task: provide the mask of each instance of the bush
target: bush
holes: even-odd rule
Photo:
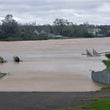
[[[109,60],[110,58],[110,54],[105,54],[105,55]]]
[[[6,63],[6,59],[5,61],[3,57],[0,57],[0,63]]]
[[[14,62],[18,62],[18,63],[22,61],[23,60],[19,60],[21,59],[17,56],[15,56],[14,58],[13,56]]]

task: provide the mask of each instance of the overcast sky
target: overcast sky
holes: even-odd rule
[[[38,25],[39,24],[52,24],[52,23],[55,19],[56,18],[63,18],[78,24],[85,22],[88,22],[92,24],[110,24],[110,0],[0,0],[0,19],[3,19],[6,15],[7,14],[12,14],[17,21],[20,22],[32,22],[36,21]]]

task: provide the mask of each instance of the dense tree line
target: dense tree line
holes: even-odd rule
[[[87,37],[85,38],[92,37],[109,37],[110,35],[110,25],[91,25],[87,23],[79,24],[81,25],[73,24],[74,23],[67,21],[69,20],[61,19],[56,18],[52,25],[43,25],[25,24],[25,25],[17,23],[17,21],[13,19],[13,16],[9,14],[2,20],[2,24],[0,26],[0,40],[10,40],[8,41],[15,40],[42,40],[60,38],[76,38]]]

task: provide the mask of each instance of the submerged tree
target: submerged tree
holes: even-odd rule
[[[7,62],[4,58],[0,56],[0,63],[6,63]]]
[[[16,61],[18,63],[22,61],[18,56],[14,56],[13,58],[15,63]]]
[[[103,60],[103,62],[106,66],[106,69],[109,70],[110,70],[110,54],[106,54],[105,56],[109,59],[107,60]]]

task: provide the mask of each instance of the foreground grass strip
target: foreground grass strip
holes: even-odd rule
[[[54,109],[55,110],[84,110],[80,108],[83,108],[79,105],[80,106],[71,106],[65,107]]]
[[[61,107],[54,110],[110,110],[110,98],[99,98],[101,99],[97,99],[93,101],[89,104],[88,105],[82,104],[79,105],[75,104],[77,105],[72,105],[64,107]]]
[[[90,104],[86,106],[86,110],[110,110],[110,98],[101,98],[103,99],[98,99]]]

